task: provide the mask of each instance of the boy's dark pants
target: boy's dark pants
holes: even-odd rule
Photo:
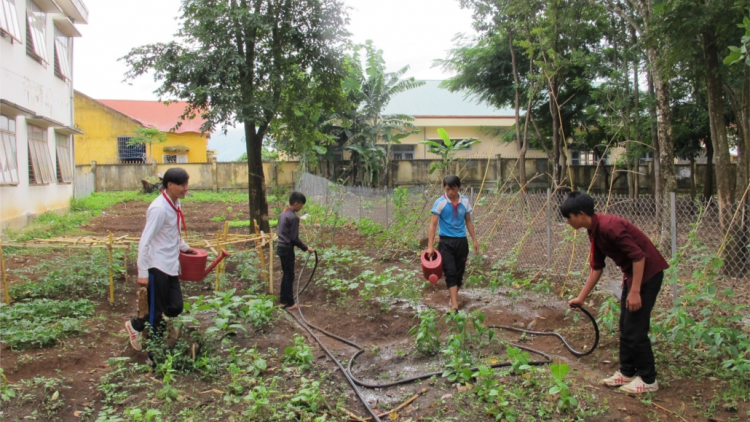
[[[631,312],[627,309],[626,302],[628,291],[627,286],[623,285],[621,301],[620,330],[620,372],[628,377],[640,376],[645,383],[650,384],[655,383],[656,375],[655,362],[650,340],[648,336],[651,312],[654,306],[662,285],[664,272],[660,272],[641,285],[641,309],[635,312]]]
[[[178,277],[168,275],[161,271],[155,268],[149,268],[149,284],[147,287],[149,309],[149,313],[141,318],[137,317],[131,320],[131,324],[134,330],[141,332],[146,326],[148,322],[155,330],[153,334],[158,334],[163,332],[163,314],[171,318],[179,316],[183,310],[183,298]]]
[[[283,273],[281,284],[280,297],[280,302],[282,305],[291,306],[295,304],[293,289],[295,270],[295,261],[294,246],[281,243],[277,244],[276,252],[280,259]]]
[[[449,289],[456,286],[461,287],[464,273],[469,252],[469,247],[467,237],[454,237],[440,236],[440,240],[438,246],[438,250],[442,257],[442,265],[446,280],[446,284]]]

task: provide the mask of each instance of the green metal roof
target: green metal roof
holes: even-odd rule
[[[514,117],[515,110],[508,108],[498,109],[484,102],[480,102],[475,96],[467,96],[466,92],[452,92],[438,86],[443,81],[437,80],[424,80],[424,85],[398,94],[392,98],[382,114],[405,114],[413,116],[450,116],[473,117]]]

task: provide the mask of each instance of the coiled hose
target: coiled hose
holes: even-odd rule
[[[365,351],[361,346],[353,342],[312,324],[305,319],[299,299],[300,295],[305,292],[313,278],[319,262],[317,252],[315,251],[315,263],[306,284],[300,288],[300,282],[310,259],[310,254],[306,259],[297,281],[297,289],[296,300],[299,317],[290,312],[301,326],[315,339],[318,344],[338,367],[372,417],[374,421],[379,422],[380,418],[367,402],[361,394],[357,386],[369,388],[385,388],[442,375],[442,371],[432,372],[387,383],[374,384],[362,381],[353,375],[352,368],[357,357]],[[553,336],[558,338],[569,352],[578,358],[591,354],[598,346],[600,334],[599,329],[594,317],[583,307],[577,308],[587,316],[594,328],[595,334],[595,340],[593,346],[585,352],[578,351],[572,348],[564,337],[554,332],[533,331],[509,326],[497,325],[487,325],[488,328],[500,329],[539,336]],[[335,339],[356,349],[356,351],[350,359],[345,369],[341,363],[314,333],[311,328],[331,338]],[[517,344],[511,343],[515,347],[542,357],[543,359],[529,362],[529,365],[544,365],[552,362],[551,356],[536,349]],[[510,361],[490,365],[490,367],[495,368],[510,366]],[[475,367],[471,371],[479,370]]]

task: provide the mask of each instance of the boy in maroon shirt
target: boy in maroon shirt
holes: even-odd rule
[[[605,264],[605,257],[612,259],[622,270],[624,277],[621,300],[620,331],[620,369],[612,376],[601,381],[604,386],[620,387],[621,391],[634,394],[658,391],[658,386],[653,353],[648,335],[651,313],[663,281],[663,271],[669,266],[650,240],[643,232],[627,220],[616,216],[598,214],[594,214],[594,200],[588,195],[581,192],[571,192],[560,208],[561,214],[566,218],[569,225],[575,229],[586,228],[591,242],[590,264],[591,268],[588,279],[579,296],[569,302],[569,307],[580,306],[599,281]]]

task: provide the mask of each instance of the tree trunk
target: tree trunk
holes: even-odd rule
[[[263,132],[257,132],[253,122],[244,122],[246,144],[248,159],[248,176],[249,208],[250,220],[258,223],[260,230],[266,233],[270,233],[267,201],[266,197],[265,178],[263,170],[262,157],[262,150]],[[251,223],[251,233],[255,230]]]
[[[640,123],[639,119],[640,115],[640,105],[639,96],[640,92],[639,79],[639,66],[640,56],[637,51],[633,63],[633,74],[634,112],[634,123],[633,138],[636,145],[640,145]],[[640,157],[635,157],[634,160],[636,173],[634,179],[634,193],[633,197],[636,198],[639,196],[640,186]],[[632,40],[632,45],[637,45],[638,40],[634,28],[630,27],[630,29]]]
[[[653,174],[653,182],[654,188],[653,192],[655,198],[661,198],[661,169],[659,161],[659,136],[657,126],[657,122],[656,101],[652,101],[649,110],[651,121],[652,152]],[[656,96],[651,71],[649,71],[647,75],[649,93],[654,100]],[[660,208],[657,206],[657,212],[660,212]]]
[[[526,126],[524,130],[524,138],[522,138],[520,129],[521,125],[520,115],[521,99],[521,91],[516,53],[513,44],[513,34],[509,33],[508,37],[511,56],[512,69],[515,86],[515,122],[516,144],[518,155],[518,162],[519,182],[521,190],[525,190],[527,182],[526,178],[525,161],[525,156],[527,148],[526,140],[527,130]],[[528,117],[529,111],[528,109],[526,118],[528,126]]]
[[[716,42],[714,35],[710,33],[704,33],[701,38],[706,69],[706,81],[709,117],[713,148],[716,159],[716,180],[719,206],[720,211],[726,208],[731,209],[734,201],[734,194],[731,165],[724,112],[722,84]],[[720,221],[723,227],[728,224],[727,217],[731,219],[731,216],[722,211]]]
[[[706,81],[709,113],[709,117],[713,148],[717,161],[715,169],[721,231],[728,234],[723,256],[725,274],[734,277],[742,275],[745,269],[744,248],[743,241],[745,237],[740,222],[734,219],[734,192],[732,168],[724,114],[722,80],[719,66],[718,53],[715,36],[710,31],[706,31],[701,36],[704,59],[706,66]]]
[[[705,142],[706,154],[706,167],[704,177],[704,181],[703,200],[704,204],[708,204],[709,200],[713,194],[713,173],[714,175],[713,166],[714,150],[712,142]]]

